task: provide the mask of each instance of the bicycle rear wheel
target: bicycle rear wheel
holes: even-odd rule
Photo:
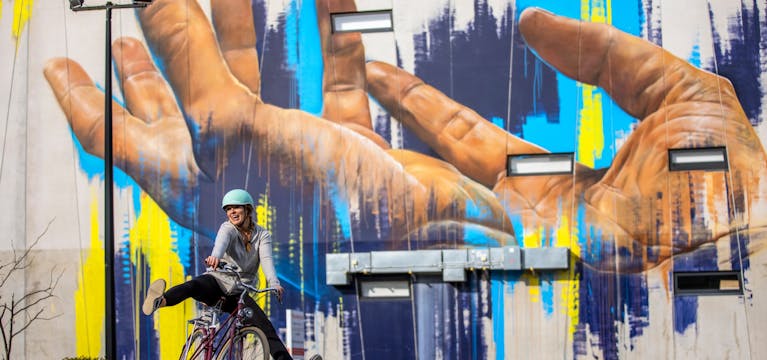
[[[253,326],[244,327],[237,332],[233,338],[228,339],[222,346],[218,354],[217,359],[222,360],[270,360],[269,344],[266,336],[263,331],[258,328]]]
[[[205,350],[203,346],[203,342],[205,335],[202,329],[196,329],[188,338],[182,350],[180,358],[182,360],[205,360]]]

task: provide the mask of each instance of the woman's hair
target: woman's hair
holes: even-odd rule
[[[248,230],[252,231],[255,227],[255,212],[252,206],[250,205],[244,205],[244,207],[246,214],[246,228],[242,230]]]

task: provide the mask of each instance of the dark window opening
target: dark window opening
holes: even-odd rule
[[[743,293],[742,281],[740,272],[734,271],[723,271],[719,272],[674,272],[674,287],[676,295],[739,295]]]

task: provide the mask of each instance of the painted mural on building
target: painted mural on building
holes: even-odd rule
[[[767,332],[759,324],[767,315],[767,268],[763,249],[767,241],[767,157],[765,153],[767,90],[767,3],[763,1],[582,0],[390,1],[359,0],[157,0],[144,10],[113,13],[116,262],[118,354],[125,359],[176,359],[197,306],[191,300],[146,317],[139,310],[148,283],[162,277],[174,285],[202,272],[218,226],[225,218],[219,203],[228,189],[245,188],[256,196],[257,223],[273,232],[276,267],[288,295],[281,305],[267,296],[258,301],[278,328],[286,328],[286,309],[304,312],[306,354],[321,353],[327,359],[699,358],[760,358],[767,354]],[[17,356],[29,358],[98,357],[104,350],[103,155],[104,54],[103,13],[72,13],[66,1],[5,0],[0,11],[3,130],[0,184],[4,254],[35,244],[36,261],[15,287],[32,288],[53,267],[64,271],[54,299],[43,308],[56,319],[35,321],[14,346]],[[442,282],[440,278],[413,276],[410,299],[372,301],[359,298],[356,286],[325,285],[325,254],[379,251],[515,246],[569,248],[569,270],[549,272],[472,270],[462,283]],[[734,270],[743,276],[743,296],[677,296],[673,272]],[[506,155],[573,152],[577,163],[571,175],[507,177]],[[331,34],[330,13],[392,9],[393,32]],[[668,149],[727,147],[728,171],[669,171]]]

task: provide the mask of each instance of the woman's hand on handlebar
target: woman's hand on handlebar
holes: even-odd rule
[[[212,256],[208,256],[205,260],[205,264],[210,267],[214,269],[218,268],[219,262],[220,262],[219,258],[215,257],[211,255]]]
[[[274,285],[273,288],[275,289],[279,302],[281,303],[283,298],[284,288],[280,285]]]

